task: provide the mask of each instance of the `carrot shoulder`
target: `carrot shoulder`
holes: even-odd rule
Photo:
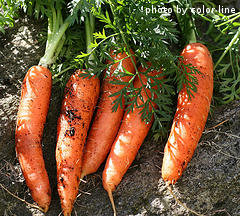
[[[116,138],[111,148],[103,173],[103,186],[108,193],[115,212],[114,202],[113,202],[112,193],[120,182],[126,172],[135,158],[138,151],[149,131],[153,122],[153,116],[149,123],[144,122],[141,117],[141,113],[142,108],[135,107],[132,112],[125,112],[123,119],[121,124]],[[142,92],[143,98],[145,102],[147,99],[147,93],[149,97],[151,94],[149,89],[145,89],[146,93],[143,89]],[[138,77],[134,82],[134,86],[137,88],[143,86]],[[141,77],[143,84],[147,85],[147,78],[141,74]],[[158,74],[160,72],[152,71],[152,75]],[[140,68],[139,71],[142,72],[146,71],[146,69]],[[143,103],[139,98],[138,105],[140,105]],[[151,106],[149,109],[151,110]]]
[[[86,175],[96,172],[99,167],[106,157],[109,151],[118,131],[123,116],[124,108],[124,99],[123,102],[123,108],[119,107],[114,113],[112,110],[113,102],[119,95],[111,97],[109,96],[119,91],[124,87],[121,85],[115,85],[109,82],[115,79],[127,82],[131,79],[131,76],[118,77],[113,73],[119,65],[119,63],[116,63],[110,67],[110,73],[103,82],[101,92],[100,99],[92,126],[91,126],[84,151],[83,162],[82,174],[81,179]],[[126,58],[128,54],[124,53],[115,54],[111,53],[112,58],[116,60],[124,59],[121,63],[124,68],[129,72],[133,74],[135,71],[134,66],[130,58],[131,57]],[[135,58],[133,57],[133,58],[135,62]]]
[[[202,73],[195,75],[198,81],[197,90],[193,98],[192,96],[190,101],[185,86],[180,92],[178,96],[178,101],[177,108],[168,140],[164,150],[164,155],[162,167],[162,176],[165,181],[171,184],[176,182],[182,174],[188,163],[191,159],[204,129],[210,107],[211,100],[213,92],[213,64],[211,56],[207,48],[203,45],[199,43],[192,43],[185,47],[181,54],[184,64],[191,64],[196,67]]]
[[[33,198],[45,212],[48,210],[51,199],[51,191],[48,176],[45,167],[41,145],[42,136],[50,101],[52,81],[51,72],[47,68],[40,66],[32,66],[27,73],[24,79],[22,87],[20,104],[17,117],[15,137],[16,151],[26,183],[30,190]]]
[[[100,84],[98,78],[94,77],[84,79],[78,76],[83,72],[79,70],[72,75],[67,84],[65,90],[65,95],[62,104],[61,113],[58,121],[58,125],[57,129],[58,133],[56,151],[57,173],[58,192],[60,197],[62,209],[65,216],[70,215],[78,192],[78,185],[79,187],[81,173],[83,148],[91,120],[98,97]]]

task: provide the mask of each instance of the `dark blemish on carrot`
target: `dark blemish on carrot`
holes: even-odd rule
[[[50,188],[47,192],[48,195],[51,196],[51,191]]]
[[[76,115],[76,112],[79,110],[75,109],[67,109],[67,107],[65,113],[68,118],[69,118],[68,122],[70,122],[74,120],[74,119],[78,119],[81,120],[82,119],[81,116]]]
[[[187,161],[183,161],[182,166],[183,168],[185,166],[186,162]]]
[[[84,111],[89,111],[90,110],[90,106],[85,104],[82,105]]]
[[[64,136],[74,136],[75,134],[75,128],[74,127],[70,127],[70,128],[66,130]]]
[[[60,180],[63,184],[63,177],[60,177]]]

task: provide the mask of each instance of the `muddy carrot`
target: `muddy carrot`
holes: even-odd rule
[[[67,84],[65,90],[65,95],[62,104],[61,113],[58,122],[57,133],[58,131],[56,151],[57,173],[57,186],[63,212],[64,216],[70,216],[78,191],[80,181],[82,162],[83,149],[90,123],[99,94],[100,83],[98,78],[94,76],[89,79],[80,77],[78,76],[83,72],[79,70],[72,75]]]
[[[209,111],[213,92],[213,64],[211,56],[207,48],[203,45],[199,43],[193,43],[186,46],[182,52],[183,61],[184,65],[191,64],[196,67],[200,72],[200,74],[194,74],[198,81],[197,87],[197,91],[190,100],[185,86],[178,95],[178,101],[177,108],[167,143],[165,147],[162,168],[162,178],[169,184],[173,184],[181,177],[182,173],[191,159],[203,132]]]

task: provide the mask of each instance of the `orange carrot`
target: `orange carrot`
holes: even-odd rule
[[[199,70],[201,74],[197,74],[194,76],[198,79],[197,91],[190,100],[185,87],[179,92],[177,110],[173,122],[170,134],[167,143],[165,147],[162,168],[162,178],[169,184],[174,184],[181,176],[188,163],[191,159],[204,129],[210,107],[213,90],[213,64],[211,56],[207,48],[203,45],[199,43],[192,43],[185,47],[181,54],[184,64],[191,64]]]
[[[123,108],[119,107],[114,113],[112,110],[113,102],[119,95],[111,97],[109,96],[119,91],[124,87],[121,85],[115,85],[109,82],[116,79],[127,82],[131,79],[131,76],[118,77],[113,73],[119,65],[119,63],[115,63],[115,64],[111,66],[109,75],[103,82],[101,91],[102,90],[98,107],[93,123],[90,130],[84,150],[83,163],[82,174],[81,179],[86,175],[96,172],[99,167],[106,157],[109,151],[118,131],[123,116],[124,108],[124,99],[123,102]],[[135,71],[133,63],[131,61],[130,57],[126,58],[127,57],[126,53],[115,54],[111,51],[111,56],[116,60],[124,59],[121,63],[124,68],[129,72],[133,74]],[[135,58],[133,57],[133,58],[135,62]]]
[[[48,209],[51,201],[51,191],[48,176],[46,171],[42,152],[41,143],[44,126],[48,110],[51,93],[52,79],[51,72],[47,68],[40,66],[33,66],[28,71],[22,84],[22,87],[20,104],[17,116],[15,137],[16,151],[26,183],[30,190],[32,197],[43,210],[46,213]]]
[[[56,151],[57,173],[58,191],[64,216],[68,216],[71,215],[72,208],[78,192],[78,185],[79,187],[81,173],[83,148],[93,113],[99,94],[100,83],[98,78],[94,77],[84,79],[78,76],[83,72],[78,69],[71,77],[66,85],[65,94],[62,105],[60,117],[59,116],[57,131],[58,130]]]
[[[113,207],[114,213],[116,216],[116,211],[113,200],[112,193],[120,182],[126,172],[135,158],[138,151],[149,131],[153,122],[153,116],[149,123],[144,122],[141,118],[140,110],[141,112],[142,108],[141,108],[134,107],[133,111],[129,113],[125,112],[123,119],[121,124],[116,138],[111,148],[103,173],[103,185],[108,194]],[[142,92],[143,100],[146,101],[148,97],[152,97],[149,89],[145,89],[146,93],[143,89]],[[142,85],[139,78],[138,76],[134,82],[134,86],[139,89]],[[146,75],[140,74],[143,84],[145,85],[147,84],[147,80]],[[148,74],[154,76],[161,72],[153,71]],[[140,67],[138,72],[145,72],[147,69]],[[138,105],[143,104],[143,101],[138,98]],[[153,107],[149,107],[150,112]]]

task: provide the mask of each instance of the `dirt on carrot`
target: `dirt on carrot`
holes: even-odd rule
[[[189,97],[185,86],[178,95],[178,103],[170,134],[165,148],[162,169],[162,176],[164,180],[170,184],[174,183],[181,177],[182,173],[191,159],[203,132],[209,111],[213,92],[213,64],[211,56],[207,48],[203,45],[199,43],[193,43],[186,46],[182,52],[183,61],[184,65],[191,64],[196,67],[200,72],[200,74],[194,74],[198,81],[197,87],[197,91],[191,99]]]
[[[85,78],[79,77],[82,71],[78,69],[70,78],[66,86],[64,100],[63,98],[61,113],[58,122],[57,133],[56,159],[57,165],[57,172],[58,192],[60,197],[62,209],[64,215],[71,215],[72,208],[78,192],[78,188],[80,180],[82,165],[82,161],[83,149],[89,127],[99,94],[100,83],[97,77]]]

